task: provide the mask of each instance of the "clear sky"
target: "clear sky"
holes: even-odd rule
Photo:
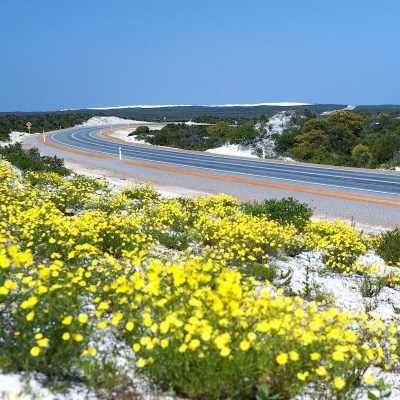
[[[364,104],[400,104],[400,0],[57,0],[0,0],[0,111],[32,111],[105,106],[149,104],[211,104],[277,102],[285,101],[319,103]]]

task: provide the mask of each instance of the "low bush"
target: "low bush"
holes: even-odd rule
[[[400,229],[398,227],[394,229],[381,234],[378,240],[376,251],[379,256],[383,258],[386,262],[390,264],[395,265],[400,263]]]
[[[278,222],[282,224],[293,224],[297,229],[302,230],[309,221],[313,213],[312,209],[307,204],[299,202],[299,201],[291,197],[280,199],[282,200],[272,199],[266,200],[262,203],[256,202],[250,203],[252,202],[243,203],[242,208],[243,212],[250,215],[257,216],[265,215],[270,219]]]
[[[144,134],[149,134],[150,132],[150,130],[148,126],[138,126],[135,130],[128,134],[128,136],[132,136]]]
[[[8,133],[6,132],[0,132],[0,141],[6,141],[10,140],[10,137]]]
[[[4,147],[0,147],[0,156],[23,171],[45,171],[54,172],[62,176],[70,175],[71,171],[64,166],[64,160],[56,156],[52,157],[46,156],[41,156],[37,148],[32,148],[28,150],[23,149],[21,143],[10,145]]]

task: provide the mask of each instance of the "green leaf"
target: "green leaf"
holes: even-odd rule
[[[373,400],[379,400],[379,398],[375,395],[369,391],[368,392],[368,399]]]

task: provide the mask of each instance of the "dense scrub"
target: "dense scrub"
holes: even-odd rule
[[[41,156],[37,148],[32,148],[28,150],[22,148],[22,144],[18,143],[17,144],[0,147],[0,157],[8,161],[23,171],[50,171],[64,176],[69,174],[72,172],[66,168],[65,168],[63,159],[56,156],[51,157],[49,156]]]
[[[265,215],[270,219],[277,221],[282,224],[292,224],[299,229],[303,229],[310,220],[313,213],[311,208],[295,199],[291,197],[289,198],[284,198],[280,200],[274,199],[265,200],[263,203],[255,202],[247,202],[242,205],[243,211],[247,214],[258,216]]]
[[[376,240],[360,233],[344,223],[308,222],[308,207],[303,208],[302,224],[294,226],[288,217],[283,221],[271,219],[268,213],[248,212],[236,199],[223,195],[197,198],[164,199],[149,185],[129,186],[115,193],[102,181],[76,175],[65,178],[53,173],[31,171],[21,175],[7,163],[0,162],[0,348],[0,370],[5,371],[37,371],[51,376],[52,381],[80,381],[104,396],[117,387],[135,388],[129,372],[133,370],[155,382],[159,388],[197,399],[256,399],[269,392],[271,398],[288,399],[305,392],[315,399],[350,399],[362,385],[372,385],[374,378],[365,372],[372,365],[385,370],[398,369],[397,325],[365,313],[342,312],[325,301],[310,301],[270,282],[277,275],[270,272],[270,261],[304,249],[321,251],[325,258],[327,269],[345,274],[368,275],[375,273],[358,262],[357,257],[376,245]],[[396,287],[400,282],[398,267],[388,267],[381,274],[387,286]],[[291,206],[300,207],[294,200],[288,200]]]
[[[33,113],[35,114],[19,115],[12,114],[4,115],[0,115],[0,140],[8,140],[8,133],[12,131],[27,132],[27,127],[26,125],[28,121],[32,124],[31,131],[34,132],[50,131],[62,128],[69,128],[87,121],[92,115],[83,113],[75,114],[57,113],[45,114]]]
[[[227,121],[219,121],[215,125],[207,126],[205,125],[195,126],[183,124],[168,124],[159,131],[139,132],[137,138],[142,139],[152,144],[156,145],[174,147],[186,149],[203,151],[212,148],[218,147],[228,142],[245,144],[251,142],[258,135],[253,122],[247,122],[237,126],[231,126]]]
[[[397,113],[372,115],[341,111],[331,113],[327,118],[316,118],[311,115],[305,120],[301,127],[287,130],[280,135],[274,135],[279,154],[287,154],[299,160],[326,164],[376,168],[381,165],[389,167],[400,165],[400,120]]]
[[[379,238],[376,251],[386,262],[395,265],[400,263],[400,228],[395,228],[395,229],[382,233]]]

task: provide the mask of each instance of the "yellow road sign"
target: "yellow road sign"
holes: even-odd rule
[[[31,122],[27,122],[26,125],[27,127],[31,127],[32,125],[32,123]]]

